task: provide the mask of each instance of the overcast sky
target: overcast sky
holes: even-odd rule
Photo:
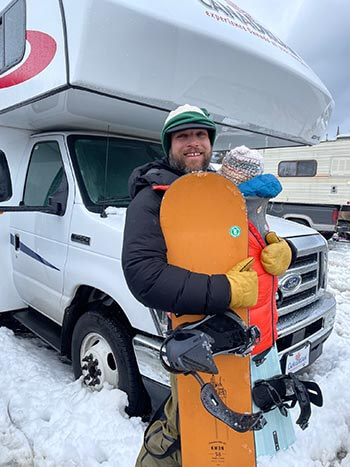
[[[335,101],[335,108],[329,125],[328,134],[329,138],[334,138],[338,125],[342,134],[350,134],[350,0],[237,0],[238,5],[274,32],[301,56],[319,77],[329,90]]]

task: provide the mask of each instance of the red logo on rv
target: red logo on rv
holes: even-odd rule
[[[48,34],[38,31],[27,30],[26,34],[26,38],[30,45],[31,49],[28,57],[17,69],[0,79],[0,89],[17,85],[30,79],[38,74],[46,68],[51,62],[55,55],[57,47],[56,41]]]

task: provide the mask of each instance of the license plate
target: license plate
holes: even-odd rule
[[[309,365],[310,347],[310,343],[305,345],[291,352],[287,355],[286,364],[286,373],[292,373],[296,372],[305,367]]]

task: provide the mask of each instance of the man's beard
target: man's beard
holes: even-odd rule
[[[192,169],[186,166],[185,162],[182,160],[175,159],[172,155],[171,150],[169,152],[169,165],[173,168],[185,174],[191,173],[193,172],[206,171],[210,165],[211,155],[211,153],[208,159],[209,160],[204,160],[202,165],[200,168],[196,169]]]

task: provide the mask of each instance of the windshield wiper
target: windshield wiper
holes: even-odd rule
[[[130,197],[129,196],[126,196],[122,197],[108,197],[101,200],[98,200],[96,204],[100,204],[104,205],[115,202],[124,201],[130,201]]]
[[[124,196],[126,197],[112,197],[106,198],[97,202],[97,204],[104,206],[100,214],[100,217],[105,218],[107,217],[107,214],[106,209],[114,203],[123,202],[125,203],[127,200],[128,202],[132,199],[128,196]]]

